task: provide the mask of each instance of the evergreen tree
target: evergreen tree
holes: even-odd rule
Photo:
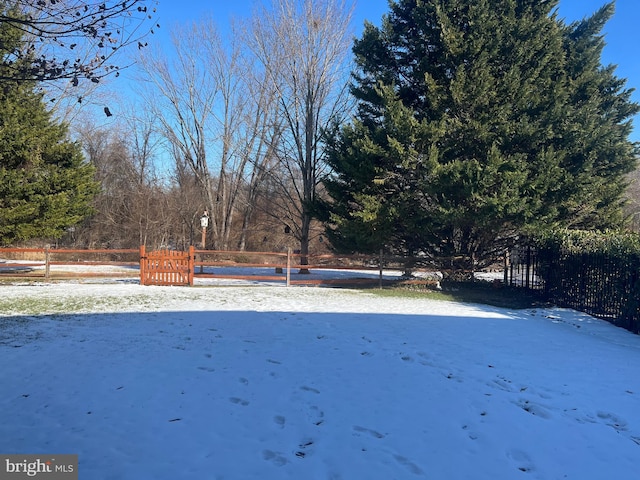
[[[603,42],[599,31],[613,12],[613,5],[606,5],[591,18],[568,26],[556,17],[557,0],[401,0],[390,3],[391,9],[379,29],[367,23],[362,38],[355,42],[356,69],[352,91],[359,103],[354,123],[339,130],[331,143],[330,163],[336,173],[325,185],[333,201],[325,205],[331,225],[328,234],[338,250],[369,251],[385,245],[403,254],[425,253],[437,257],[464,257],[468,269],[491,260],[520,234],[549,225],[574,225],[584,228],[604,228],[619,225],[623,175],[634,168],[638,149],[628,141],[629,119],[639,109],[612,68],[599,65]]]
[[[93,167],[85,162],[79,145],[68,140],[66,125],[57,124],[47,110],[40,94],[35,92],[35,85],[30,82],[0,81],[0,246],[33,238],[57,238],[63,235],[67,228],[78,223],[91,212],[91,202],[98,189]],[[3,23],[0,27],[0,54],[14,48],[21,39],[21,32]]]
[[[630,100],[632,90],[624,90],[625,80],[617,78],[614,73],[615,66],[600,66],[600,57],[605,44],[600,32],[614,12],[614,4],[607,4],[591,17],[564,28],[564,46],[567,53],[567,64],[566,73],[570,87],[565,116],[558,131],[562,132],[562,144],[566,151],[566,157],[562,165],[569,174],[562,196],[562,215],[569,218],[565,225],[575,229],[604,228],[619,225],[622,221],[622,196],[626,187],[623,176],[633,170],[634,160],[638,154],[638,147],[627,140],[632,128],[630,119],[640,108]]]

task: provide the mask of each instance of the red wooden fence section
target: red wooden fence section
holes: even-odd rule
[[[382,286],[382,270],[400,270],[404,268],[404,259],[397,257],[385,257],[366,255],[335,255],[323,254],[306,256],[308,263],[300,264],[301,255],[292,253],[290,248],[287,252],[235,251],[203,250],[193,248],[179,252],[170,251],[148,252],[142,246],[135,249],[69,249],[46,246],[37,248],[0,248],[0,282],[9,279],[41,279],[54,281],[58,279],[98,277],[111,278],[136,277],[143,285],[194,285],[194,279],[225,279],[259,281],[286,281],[287,285],[356,284],[376,282]],[[314,273],[326,270],[378,271],[377,279],[369,274],[363,278],[355,271],[351,274],[346,273],[335,279],[311,275],[297,275],[295,280],[291,280],[291,271],[304,269]]]
[[[146,253],[144,245],[140,247],[140,281],[141,285],[160,285],[191,286],[194,284],[195,250],[192,245],[187,252],[182,251],[162,250]]]

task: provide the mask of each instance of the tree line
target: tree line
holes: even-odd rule
[[[101,128],[94,121],[71,122],[71,131],[48,109],[39,90],[49,79],[76,84],[77,73],[63,73],[56,79],[33,73],[25,79],[31,61],[41,66],[43,56],[15,53],[34,44],[23,41],[40,33],[9,23],[0,24],[1,43],[13,65],[0,65],[6,107],[2,111],[0,174],[0,242],[6,244],[47,237],[78,245],[131,247],[140,244],[178,248],[198,243],[201,214],[208,213],[207,247],[221,249],[275,250],[293,245],[303,255],[329,247],[342,252],[389,252],[430,261],[453,258],[469,271],[492,263],[507,247],[540,230],[560,227],[601,230],[625,228],[629,184],[636,167],[639,146],[630,141],[631,119],[640,109],[614,67],[601,65],[602,29],[615,10],[609,3],[584,20],[567,25],[557,14],[558,1],[513,0],[393,1],[379,28],[368,22],[360,38],[350,39],[353,4],[344,0],[271,0],[224,31],[210,17],[173,30],[171,50],[149,47],[138,49],[139,89],[133,115],[119,117],[117,127]],[[66,164],[44,154],[49,147],[42,130],[56,129],[55,148],[66,144],[74,161]],[[76,174],[52,187],[31,157],[38,157],[48,168]],[[25,132],[26,117],[44,118],[18,146],[4,123]],[[4,12],[24,19],[26,1],[0,2]],[[103,78],[84,65],[87,83]],[[109,38],[106,19],[103,32],[90,40]],[[125,2],[121,6],[143,9],[140,2]],[[24,159],[13,154],[21,147]]]

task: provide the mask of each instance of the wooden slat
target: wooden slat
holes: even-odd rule
[[[180,251],[162,250],[146,253],[145,247],[141,245],[140,254],[140,274],[141,284],[146,285],[177,286],[193,286],[194,260],[194,251],[192,246],[188,252]]]

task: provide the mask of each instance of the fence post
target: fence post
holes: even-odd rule
[[[504,258],[504,264],[503,281],[505,286],[509,285],[509,269],[510,259],[509,257],[510,253],[508,249],[505,249]]]
[[[531,263],[531,248],[529,244],[527,247],[526,274],[525,287],[528,291],[530,289],[530,285]]]
[[[145,273],[146,275],[145,268],[145,246],[141,244],[140,249],[140,268],[139,266],[140,274],[140,283],[141,285],[145,285]]]
[[[188,255],[188,285],[193,287],[194,283],[195,258],[195,248],[192,244],[189,248]]]
[[[45,279],[49,279],[50,277],[50,245],[46,244],[44,249],[45,253]]]
[[[382,289],[383,283],[383,248],[380,248],[379,257],[379,289]]]
[[[287,261],[286,282],[286,286],[289,287],[291,278],[290,279],[291,263],[291,257],[292,251],[291,247],[288,247],[287,252]]]

